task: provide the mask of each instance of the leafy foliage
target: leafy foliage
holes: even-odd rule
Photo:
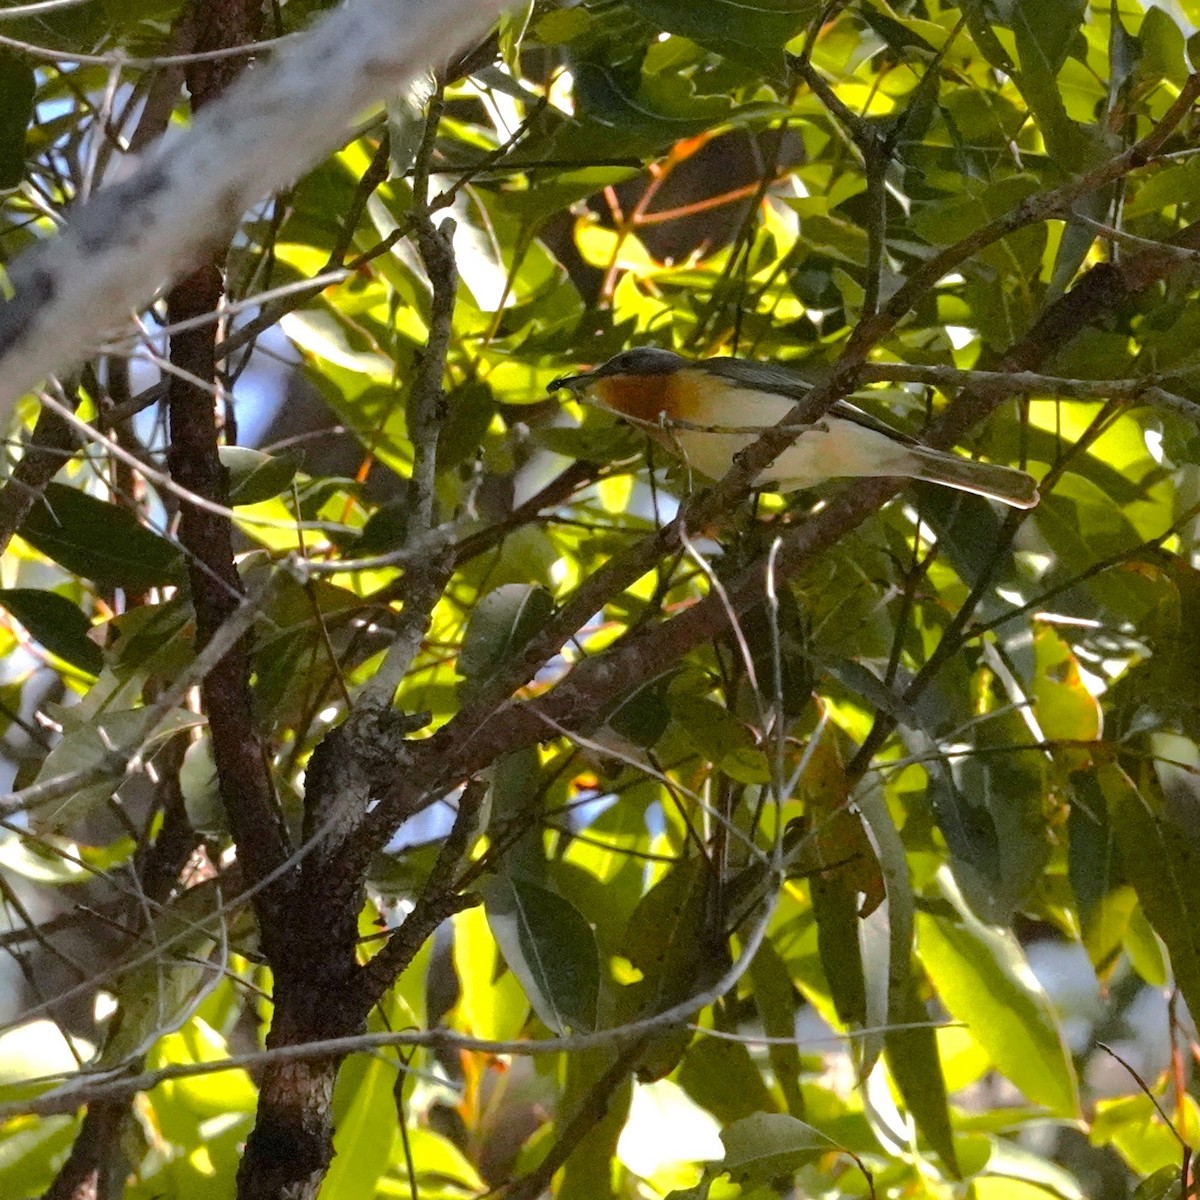
[[[0,1193],[31,1196],[62,1180],[83,1106],[124,1105],[107,1170],[131,1197],[229,1195],[253,1126],[270,1111],[273,1047],[344,1033],[331,1109],[336,1157],[304,1195],[574,1197],[971,1196],[973,1200],[1176,1194],[1184,1139],[1197,1131],[1191,1011],[1199,1011],[1200,584],[1196,556],[1200,78],[1191,65],[1200,4],[1086,0],[537,1],[361,125],[336,155],[242,221],[222,265],[230,315],[213,334],[225,440],[205,508],[180,466],[180,409],[162,417],[175,308],[154,304],[137,348],[117,343],[25,406],[0,497],[3,726],[14,781],[1,818],[0,889],[27,991],[0,1040]],[[927,486],[862,481],[752,500],[736,478],[709,491],[657,443],[547,385],[628,345],[771,360],[915,436],[1035,474],[1042,502],[1024,513]],[[0,51],[0,246],[9,263],[110,172],[169,76],[153,63],[185,28],[178,3],[87,4],[0,25],[29,48]],[[271,785],[257,799],[217,690],[221,660],[253,698],[243,728]],[[187,521],[207,511],[234,531],[228,574]],[[62,435],[33,401],[58,397],[94,435]],[[303,29],[323,4],[280,5],[280,32]],[[1166,1051],[1142,1037],[1133,1014],[1153,1011],[1169,1033]],[[317,967],[345,955],[347,989],[323,992]],[[286,350],[290,383],[279,407],[266,368]],[[1128,1074],[1097,1046],[1122,1039]],[[1038,967],[1071,961],[1073,986]],[[316,437],[289,421],[306,404]]]

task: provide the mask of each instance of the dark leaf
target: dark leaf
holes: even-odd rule
[[[520,982],[535,1012],[550,1029],[561,1034],[574,1030],[582,1033],[595,1028],[599,987],[599,957],[593,931],[576,908],[560,896],[539,885],[519,878],[491,877],[481,885],[489,925],[509,967]]]
[[[18,588],[0,590],[0,604],[17,618],[41,645],[64,660],[93,675],[98,675],[104,664],[104,657],[100,647],[87,636],[91,626],[83,612],[63,596],[47,590]]]
[[[221,446],[219,450],[220,461],[228,473],[228,503],[235,506],[255,504],[272,498],[288,488],[300,465],[300,457],[292,454],[270,455],[244,446]]]
[[[490,592],[479,601],[469,622],[458,661],[458,672],[472,681],[485,679],[514,657],[543,625],[553,611],[554,601],[545,589],[533,585],[512,583],[503,585]]]
[[[166,539],[144,527],[128,510],[99,500],[75,488],[51,482],[18,531],[27,542],[68,571],[103,584],[140,590],[177,581],[183,560],[179,550]]]
[[[0,51],[0,189],[16,188],[24,176],[26,130],[32,118],[35,92],[35,78],[32,66],[19,56],[8,51]]]

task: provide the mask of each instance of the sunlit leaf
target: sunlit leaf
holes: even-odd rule
[[[941,890],[949,902],[945,916],[918,914],[918,942],[920,955],[951,1015],[967,1025],[975,1039],[987,1050],[995,1066],[1035,1102],[1059,1116],[1075,1116],[1079,1106],[1075,1073],[1050,1003],[1031,972],[1013,935],[982,923],[966,907],[947,870],[940,873]]]
[[[1167,946],[1177,986],[1189,1001],[1200,1007],[1200,925],[1200,876],[1196,864],[1200,850],[1190,833],[1174,821],[1151,776],[1144,776],[1142,789],[1116,766],[1105,766],[1098,776],[1125,871],[1151,924]]]
[[[49,1087],[54,1077],[74,1075],[90,1058],[95,1049],[83,1039],[70,1040],[58,1024],[48,1019],[39,1018],[12,1026],[0,1035],[0,1092],[7,1100],[22,1094],[34,1094]]]
[[[398,1071],[396,1065],[377,1055],[353,1055],[341,1066],[334,1095],[334,1105],[337,1121],[334,1143],[335,1157],[321,1189],[323,1200],[347,1200],[375,1193],[381,1178],[392,1163],[394,1143],[397,1137],[395,1087]]]

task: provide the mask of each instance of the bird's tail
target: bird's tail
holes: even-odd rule
[[[949,454],[922,447],[913,447],[912,451],[916,461],[912,477],[993,499],[1014,507],[1025,509],[1034,507],[1040,501],[1036,481],[1024,471]]]

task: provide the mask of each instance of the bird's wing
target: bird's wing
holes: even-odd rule
[[[791,370],[775,364],[746,359],[728,357],[704,359],[696,364],[705,371],[724,379],[738,387],[767,392],[797,400],[802,399],[812,388],[813,384]]]
[[[758,390],[797,401],[801,400],[812,390],[813,384],[791,370],[773,363],[735,358],[711,358],[700,363],[704,370],[727,380],[741,389]],[[887,436],[904,445],[920,445],[917,440],[845,401],[839,401],[830,409],[830,414]]]
[[[878,433],[884,434],[900,444],[911,446],[923,445],[918,440],[845,401],[837,401],[830,411],[830,415],[849,421]]]

